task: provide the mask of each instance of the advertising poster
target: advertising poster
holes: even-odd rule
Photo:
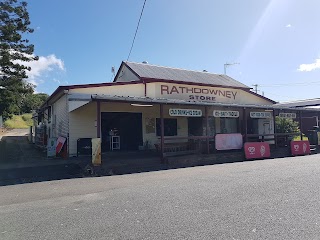
[[[235,133],[233,134],[217,134],[215,137],[216,149],[219,150],[224,150],[241,149],[243,146],[243,139],[241,134],[239,133]]]
[[[92,163],[94,166],[98,166],[101,165],[101,139],[99,138],[93,138],[92,141]]]
[[[55,157],[56,155],[56,149],[57,139],[55,138],[49,138],[47,142],[47,157]]]

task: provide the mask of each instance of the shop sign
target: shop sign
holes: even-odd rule
[[[239,133],[235,133],[231,134],[216,134],[215,139],[215,143],[217,151],[218,150],[224,150],[241,149],[243,146],[243,139],[241,134]]]
[[[303,141],[291,141],[291,152],[293,156],[299,155],[303,155],[310,154],[310,145],[309,141],[305,141],[307,140]]]
[[[201,117],[202,115],[202,110],[196,109],[169,109],[169,115],[172,116],[176,116],[193,117]]]
[[[259,159],[266,158],[270,157],[270,147],[268,143],[266,142],[246,142],[244,145],[245,155],[246,159]]]
[[[297,113],[279,113],[279,117],[282,118],[288,118],[295,119],[297,117],[296,114]]]
[[[253,118],[270,118],[272,117],[271,112],[250,112],[250,117]]]
[[[182,99],[194,101],[199,101],[214,102],[218,101],[227,102],[235,102],[239,97],[239,92],[234,89],[222,88],[218,88],[198,86],[191,86],[176,84],[178,85],[168,84],[161,84],[159,87],[159,93],[161,97],[171,98],[178,99]]]
[[[214,110],[213,112],[213,116],[216,117],[221,117],[234,118],[238,118],[239,116],[239,111],[226,111]]]

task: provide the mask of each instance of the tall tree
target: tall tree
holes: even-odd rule
[[[21,105],[21,99],[24,99],[24,96],[33,92],[34,86],[26,81],[27,75],[26,71],[31,71],[30,67],[23,65],[27,62],[37,60],[39,58],[33,55],[35,45],[29,44],[29,40],[25,38],[26,34],[31,33],[35,30],[29,27],[30,23],[29,14],[27,10],[27,2],[15,0],[1,0],[0,5],[0,115],[4,115],[5,118],[10,114],[15,111],[15,109]]]

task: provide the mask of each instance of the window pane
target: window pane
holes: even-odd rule
[[[165,118],[164,121],[164,136],[176,136],[177,134],[177,119]],[[157,136],[161,136],[161,121],[158,117],[156,120],[156,130]]]

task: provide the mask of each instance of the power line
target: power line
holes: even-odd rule
[[[129,60],[134,44],[135,40],[139,27],[140,23],[143,13],[146,1],[147,0],[145,0],[143,5],[139,20],[137,26],[134,37],[132,43],[127,59],[127,61]]]
[[[261,87],[270,87],[285,86],[297,86],[304,85],[306,86],[312,84],[320,84],[320,81],[315,81],[313,82],[300,82],[286,83],[278,84],[262,85],[258,85]]]

